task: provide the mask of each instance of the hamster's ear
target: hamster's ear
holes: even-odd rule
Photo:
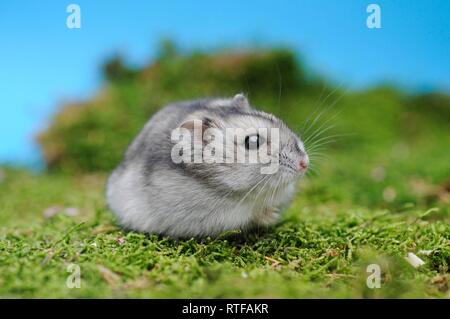
[[[234,96],[232,101],[233,103],[236,107],[245,108],[250,108],[250,106],[249,102],[247,98],[243,93],[240,93]]]
[[[191,118],[182,123],[180,126],[182,128],[188,129],[189,131],[194,132],[194,130],[201,130],[201,134],[196,136],[200,136],[203,137],[204,132],[209,128],[217,128],[219,127],[215,120],[205,116],[201,116],[203,117],[199,117]]]

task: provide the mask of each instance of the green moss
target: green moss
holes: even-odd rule
[[[450,218],[448,206],[426,214],[424,209],[415,206],[400,210],[368,209],[353,203],[327,198],[326,194],[316,194],[324,199],[319,204],[311,194],[316,186],[307,181],[303,192],[289,209],[282,221],[274,228],[260,230],[250,234],[225,234],[218,239],[190,240],[178,240],[123,231],[116,227],[112,215],[105,207],[103,196],[104,175],[88,175],[77,177],[58,175],[43,175],[33,176],[23,172],[5,170],[6,177],[1,186],[0,205],[0,297],[276,297],[335,297],[340,298],[381,297],[449,297],[448,291],[433,278],[448,273],[450,261]],[[374,263],[379,264],[382,270],[382,285],[380,289],[370,289],[366,287],[367,266]],[[69,274],[67,267],[71,264],[79,265],[81,272],[81,289],[70,289],[65,285]],[[407,252],[415,252],[427,263],[419,269],[414,269],[403,260]],[[77,216],[65,216],[66,207],[75,207],[78,212]],[[54,216],[45,218],[43,212],[56,205]],[[418,250],[433,250],[429,256],[419,255]]]

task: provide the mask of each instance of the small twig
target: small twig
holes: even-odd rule
[[[325,274],[325,276],[334,277],[341,277],[356,278],[356,276],[355,275],[345,274],[333,273],[331,274]]]
[[[264,260],[265,259],[272,262],[272,266],[275,267],[281,264],[282,262],[270,257],[266,256],[264,256]]]

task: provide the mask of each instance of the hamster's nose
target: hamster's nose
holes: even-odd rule
[[[306,155],[304,156],[300,159],[300,160],[298,164],[298,170],[301,171],[306,170],[308,166],[309,162],[309,159],[307,155]]]

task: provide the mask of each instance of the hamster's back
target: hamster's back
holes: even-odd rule
[[[150,179],[149,176],[154,172],[167,172],[174,168],[174,164],[170,157],[172,145],[171,140],[171,131],[178,126],[183,119],[191,113],[207,107],[210,99],[202,99],[193,101],[183,102],[167,105],[153,115],[140,132],[131,143],[125,153],[123,160],[120,164],[113,172],[107,182],[107,201],[109,206],[119,219],[125,226],[130,225],[143,224],[145,221],[137,220],[143,216],[136,215],[132,212],[141,211],[148,211],[149,207],[149,200],[148,196]],[[150,222],[147,219],[145,223]]]

